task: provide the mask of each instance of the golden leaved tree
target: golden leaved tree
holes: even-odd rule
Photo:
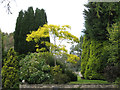
[[[81,59],[77,56],[72,54],[68,54],[68,51],[64,48],[66,47],[65,45],[61,45],[61,44],[63,41],[67,41],[67,43],[71,43],[71,44],[75,43],[79,43],[79,39],[75,36],[73,35],[68,31],[67,30],[67,29],[71,29],[72,28],[68,25],[62,25],[64,26],[56,25],[49,25],[45,24],[45,25],[42,26],[44,27],[39,27],[37,31],[32,31],[31,34],[27,34],[26,42],[27,41],[33,41],[33,39],[36,43],[36,46],[34,47],[37,47],[36,51],[39,52],[41,52],[42,50],[43,54],[46,50],[46,48],[43,48],[39,49],[39,45],[37,44],[40,39],[50,37],[53,39],[53,43],[51,43],[47,41],[42,41],[41,44],[43,44],[47,46],[50,50],[49,54],[50,53],[51,53],[55,56],[59,55],[59,56],[63,54],[66,54],[68,57],[67,61],[73,63],[77,63],[78,59],[79,60]],[[59,44],[57,46],[56,42],[57,44],[57,40],[59,40]],[[56,66],[56,59],[54,59],[55,64]]]

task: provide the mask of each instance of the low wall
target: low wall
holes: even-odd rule
[[[41,84],[22,84],[21,86],[20,84],[20,88],[117,88],[117,85],[99,85],[91,84],[93,85],[87,84],[82,84],[76,85],[62,84],[45,84],[47,85]]]

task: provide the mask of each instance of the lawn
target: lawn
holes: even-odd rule
[[[77,80],[78,81],[71,82],[68,84],[111,84],[109,82],[101,80],[91,80],[81,79],[78,75]]]

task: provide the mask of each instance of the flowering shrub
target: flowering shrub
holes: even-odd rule
[[[42,54],[40,53],[31,53],[30,55],[26,55],[26,57],[20,61],[20,79],[23,80],[24,80],[29,83],[36,83],[36,84],[44,82],[49,79],[50,79],[51,76],[49,72],[50,70],[50,66],[46,64],[45,60],[46,59],[42,58]]]
[[[61,66],[63,65],[59,63],[58,62],[57,60],[57,64],[58,65],[54,66],[54,62],[52,54],[46,52],[42,52],[40,53],[32,53],[28,55],[20,61],[20,78],[21,82],[22,80],[26,80],[24,81],[31,84],[38,84],[42,83],[47,84],[55,83],[58,84],[62,84],[66,83],[70,81],[75,81],[77,76],[75,76],[71,71],[67,72],[69,71],[65,71],[65,67]]]

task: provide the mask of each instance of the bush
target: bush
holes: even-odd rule
[[[55,58],[54,57],[52,54],[53,53],[48,52],[44,52],[41,57],[44,58],[47,64],[54,67],[55,66],[54,61]],[[56,65],[60,65],[61,68],[64,69],[66,68],[65,64],[61,62],[60,58],[57,58],[56,63]]]
[[[51,75],[52,73],[51,83],[60,84],[64,84],[68,82],[70,82],[70,77],[69,77],[65,74],[61,73],[63,72],[61,67],[59,66],[61,65],[57,65],[53,67],[51,67]]]
[[[43,53],[31,53],[30,55],[26,55],[26,57],[20,61],[20,78],[21,80],[25,80],[27,82],[31,84],[35,84],[42,83],[50,79],[51,75],[49,72],[50,72],[50,66],[46,64],[45,60],[42,56]]]
[[[3,86],[1,87],[6,88],[18,88],[19,86],[19,78],[18,74],[19,76],[18,72],[19,68],[18,70],[19,62],[17,58],[16,53],[11,47],[7,54],[7,58],[5,59],[4,60],[4,66],[2,68],[2,84]]]
[[[64,84],[70,82],[70,79],[66,74],[58,73],[54,76],[53,81],[55,84]]]
[[[104,76],[107,81],[112,82],[113,82],[120,77],[120,66],[117,66],[107,65],[105,69],[104,70]]]
[[[114,83],[120,86],[120,77],[117,77],[117,78]]]
[[[52,53],[48,52],[44,52],[41,57],[45,59],[46,63],[47,64],[51,66],[54,66],[54,55],[53,57]]]
[[[60,65],[55,65],[57,66],[51,67],[51,74],[54,76],[58,74],[58,73],[62,73],[62,68],[61,70]]]
[[[54,64],[54,59],[52,54],[48,52],[43,52],[45,53],[32,53],[28,55],[24,56],[26,57],[24,58],[20,61],[20,79],[21,81],[24,80],[28,83],[35,84],[45,83],[43,84],[57,83],[62,84],[63,82],[63,84],[68,82],[71,81],[76,81],[77,79],[77,74],[76,76],[73,72],[72,74],[72,71],[65,71],[65,67],[62,63],[57,61],[57,65],[55,67]]]
[[[77,81],[77,75],[70,70],[65,70],[65,74],[70,78],[70,81]]]

